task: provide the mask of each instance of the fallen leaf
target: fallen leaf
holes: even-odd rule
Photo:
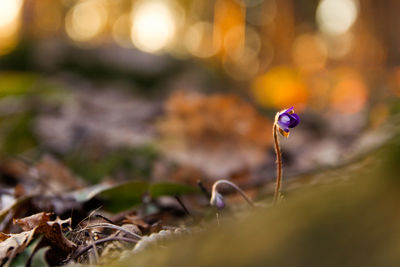
[[[13,259],[11,263],[11,267],[29,266],[29,263],[32,256],[36,249],[37,249],[40,242],[42,238],[40,237],[41,238],[37,238],[33,241],[20,253]]]
[[[23,231],[28,231],[33,229],[39,225],[46,222],[50,221],[50,217],[52,214],[53,213],[48,213],[42,212],[20,219],[13,219],[13,223],[19,225]]]
[[[83,187],[84,183],[79,179],[73,175],[67,167],[60,162],[56,160],[56,159],[49,155],[45,155],[36,165],[37,172],[39,177],[44,181],[46,181],[46,184],[53,193],[56,192],[62,193],[78,189]]]
[[[1,233],[0,231],[0,242],[1,242],[9,238],[11,236],[9,234]]]
[[[50,248],[49,247],[46,247],[39,249],[33,256],[31,260],[31,267],[47,267],[49,266],[46,261],[45,256],[47,252]]]
[[[95,197],[100,198],[103,202],[103,208],[112,212],[118,212],[123,211],[141,203],[142,201],[142,197],[147,191],[154,198],[166,195],[174,196],[175,195],[195,193],[197,189],[191,186],[177,183],[156,183],[150,184],[143,181],[132,181],[116,184],[100,184],[70,193],[69,196],[79,202],[85,202],[90,200]]]
[[[60,224],[56,223],[49,225],[49,223],[43,223],[34,229],[34,233],[43,235],[42,246],[50,246],[49,254],[47,252],[47,258],[48,262],[52,265],[56,265],[58,264],[77,248],[76,244],[67,239],[62,232]]]
[[[170,196],[186,194],[199,192],[197,187],[195,187],[183,184],[178,183],[166,182],[162,182],[158,183],[150,184],[149,188],[149,192],[152,197],[155,198],[162,196]]]
[[[12,258],[19,253],[23,251],[30,242],[33,237],[34,233],[34,231],[30,230],[32,231],[28,231],[16,234],[11,234],[9,238],[8,238],[2,242],[0,242],[0,263],[4,263],[7,260]]]
[[[123,223],[128,224],[133,224],[138,226],[142,228],[147,230],[150,226],[150,225],[146,223],[143,219],[138,216],[134,215],[127,215],[123,221]]]
[[[14,220],[24,229],[31,229],[17,234],[1,235],[4,241],[0,242],[0,262],[10,260],[18,254],[25,250],[34,238],[38,236],[42,236],[40,247],[48,246],[50,247],[49,251],[46,255],[49,264],[54,265],[58,265],[72,252],[77,248],[76,244],[66,238],[62,231],[62,224],[68,222],[68,220],[63,220],[49,221],[50,213],[43,213],[43,212],[22,219]]]
[[[265,159],[265,152],[272,140],[270,134],[272,122],[258,113],[251,104],[232,94],[218,94],[207,96],[195,93],[187,93],[179,92],[173,94],[167,102],[165,116],[160,120],[158,127],[161,136],[160,149],[166,157],[181,165],[190,166],[200,170],[213,180],[228,176],[246,169],[260,166]]]

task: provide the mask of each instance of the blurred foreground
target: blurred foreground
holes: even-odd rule
[[[128,254],[125,259],[114,266],[143,266],[147,265],[158,266],[278,266],[396,266],[400,264],[399,249],[399,227],[400,219],[396,212],[399,204],[399,172],[400,147],[398,136],[383,148],[358,162],[358,168],[353,166],[334,171],[351,178],[348,183],[295,191],[288,201],[278,207],[268,209],[260,208],[234,220],[226,221],[190,238],[172,243],[165,248],[155,247],[142,254]],[[324,174],[329,178],[333,174],[328,172]]]

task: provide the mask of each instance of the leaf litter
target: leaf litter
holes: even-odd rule
[[[78,177],[72,174],[63,164],[46,154],[38,163],[32,164],[20,159],[5,160],[0,167],[0,172],[9,179],[0,181],[2,183],[0,219],[0,264],[7,266],[34,266],[39,264],[55,266],[71,263],[90,264],[98,264],[117,259],[123,251],[137,252],[153,244],[162,243],[173,235],[179,236],[193,221],[189,220],[181,199],[185,194],[195,197],[200,190],[191,186],[169,182],[152,183],[145,181],[131,181],[115,183],[107,182],[92,186],[87,185]],[[8,196],[7,200],[2,196]]]
[[[71,264],[91,265],[98,264],[107,265],[114,261],[153,247],[162,248],[169,242],[200,230],[206,220],[215,218],[217,211],[209,206],[212,177],[231,176],[253,199],[259,193],[252,183],[250,169],[261,164],[271,141],[264,135],[270,127],[269,123],[248,104],[236,97],[223,95],[209,96],[176,93],[170,98],[165,113],[156,128],[151,128],[152,133],[159,131],[161,138],[161,151],[167,159],[157,159],[154,166],[156,179],[129,180],[107,179],[97,185],[89,185],[69,167],[51,155],[45,155],[33,163],[22,156],[3,160],[0,165],[0,263],[9,266],[55,266]],[[92,114],[101,114],[102,107],[106,105],[88,93],[83,99],[92,106],[93,112],[81,115],[71,112],[72,107],[64,106],[61,113],[39,118],[43,129],[56,131],[64,127],[54,127],[53,122],[63,123],[60,117],[73,115],[67,129],[73,129],[75,124],[90,125],[90,137],[100,143],[112,136],[122,135],[98,128],[97,123],[87,124],[86,119],[94,121],[101,119]],[[244,203],[230,188],[221,187],[219,191],[227,203]],[[47,144],[55,152],[63,153],[63,148],[75,143],[69,139]],[[146,124],[158,111],[158,102],[143,116],[132,118]],[[224,213],[235,213],[241,206],[233,205],[218,214],[217,220],[225,220]],[[199,188],[178,183],[165,181],[185,181],[192,185],[199,178],[207,178],[199,184]],[[46,130],[41,138],[51,140],[50,136],[63,136]],[[105,119],[117,132],[119,120]],[[115,116],[124,113],[116,105]],[[295,183],[288,181],[287,188],[296,188]],[[125,145],[133,140],[118,140]],[[129,134],[135,131],[126,126]],[[130,110],[130,103],[127,99],[126,107]],[[105,91],[102,100],[108,98]],[[96,135],[103,136],[100,142]],[[117,144],[108,144],[111,148]],[[81,107],[80,112],[87,112]],[[172,159],[173,165],[167,162]],[[174,150],[168,148],[174,145]]]

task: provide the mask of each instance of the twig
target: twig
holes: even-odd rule
[[[97,214],[94,216],[102,219],[108,222],[109,223],[113,224],[114,222],[109,219],[106,217],[100,214]]]
[[[130,238],[121,237],[117,236],[112,236],[114,237],[109,237],[94,241],[91,245],[90,243],[89,245],[82,248],[78,251],[72,256],[71,255],[71,260],[75,260],[78,258],[94,246],[97,245],[107,242],[114,241],[123,241],[131,243],[135,243],[138,241]]]
[[[141,236],[126,229],[122,227],[116,225],[105,223],[100,223],[98,224],[88,225],[83,229],[77,231],[78,233],[84,231],[86,231],[87,228],[92,228],[101,227],[114,229],[119,230],[139,239],[143,238]]]
[[[205,196],[206,196],[208,200],[209,199],[211,198],[211,194],[204,185],[201,180],[197,180],[197,184],[200,189]]]
[[[188,216],[192,217],[191,213],[189,211],[183,202],[181,198],[177,195],[174,196],[174,197],[177,201]]]
[[[89,240],[90,245],[92,245],[94,253],[95,259],[95,263],[93,264],[98,264],[100,262],[99,257],[100,259],[98,251],[95,244],[95,241],[92,234],[90,233],[89,232],[90,240],[89,238],[90,242]]]

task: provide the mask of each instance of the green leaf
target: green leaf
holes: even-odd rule
[[[27,265],[28,263],[30,258],[40,242],[42,238],[43,237],[38,237],[40,238],[37,238],[26,247],[20,254],[15,257],[11,263],[10,267],[20,267],[29,266]],[[44,266],[46,265],[41,265]]]
[[[140,204],[143,194],[147,192],[148,188],[148,183],[143,181],[132,181],[123,183],[115,184],[100,184],[76,191],[71,193],[70,196],[79,202],[85,202],[90,200],[95,197],[100,198],[103,202],[103,208],[111,212],[117,212],[125,210],[136,205]]]
[[[183,184],[177,183],[167,182],[163,182],[161,183],[155,183],[150,185],[149,189],[150,195],[154,198],[162,196],[170,196],[186,194],[197,193],[198,191],[199,190],[195,187]]]
[[[96,184],[98,185],[91,186],[75,191],[72,192],[68,195],[78,202],[82,202],[80,203],[86,202],[90,200],[102,192],[111,188],[116,185],[104,184]]]
[[[46,260],[45,257],[46,252],[51,248],[47,247],[44,247],[40,249],[34,254],[34,255],[31,261],[31,267],[47,267],[50,265],[48,265]]]
[[[136,181],[131,181],[133,182],[124,183],[111,187],[101,192],[97,196],[104,201],[104,209],[113,212],[119,212],[130,208],[141,203],[143,194],[147,193],[148,186],[148,182]]]
[[[155,198],[162,196],[170,196],[194,193],[198,192],[197,188],[183,184],[166,182],[150,184],[143,181],[131,181],[129,182],[121,183],[116,185],[102,184],[97,185],[77,191],[72,192],[70,196],[79,202],[85,202],[90,200],[95,197],[96,197],[103,201],[103,208],[111,212],[119,212],[130,208],[137,205],[141,204],[143,195],[148,191],[152,197]]]

